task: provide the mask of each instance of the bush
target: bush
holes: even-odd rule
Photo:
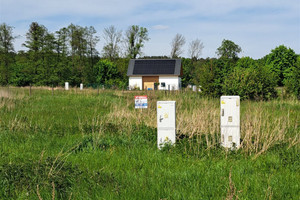
[[[291,68],[290,71],[286,73],[286,79],[284,80],[284,84],[287,88],[287,91],[295,95],[296,95],[297,98],[300,99],[300,56],[298,56],[297,61],[294,67]]]
[[[117,69],[117,67],[114,63],[107,60],[100,60],[94,67],[96,75],[96,78],[97,84],[108,84],[108,85],[112,84],[113,80],[114,79],[118,78],[120,75]]]
[[[267,100],[273,98],[277,96],[275,88],[276,84],[276,80],[274,78],[274,74],[268,66],[253,66],[249,68],[244,68],[236,67],[233,72],[228,75],[225,79],[223,86],[223,94],[228,95],[239,95],[243,99]]]

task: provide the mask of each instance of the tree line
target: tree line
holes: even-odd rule
[[[219,58],[201,58],[202,51],[205,45],[198,38],[190,42],[188,52],[189,58],[180,57],[183,52],[183,48],[186,43],[185,37],[177,33],[171,42],[171,51],[169,56],[160,56],[152,57],[144,56],[142,51],[146,42],[150,40],[147,28],[136,25],[132,25],[124,32],[113,26],[108,27],[103,30],[102,37],[104,41],[104,45],[100,52],[97,46],[100,38],[93,26],[85,27],[72,24],[52,33],[44,26],[36,22],[32,22],[26,34],[26,40],[22,45],[28,50],[15,52],[14,47],[14,41],[16,37],[13,33],[13,27],[4,23],[0,24],[0,85],[26,86],[30,85],[45,86],[61,86],[67,81],[74,86],[83,83],[87,86],[96,87],[100,85],[106,85],[107,87],[126,88],[128,84],[128,78],[126,74],[129,60],[133,58],[182,58],[183,70],[182,84],[184,88],[189,84],[201,86],[202,94],[213,96],[218,96],[224,94],[235,94],[247,99],[268,99],[276,97],[277,93],[275,87],[284,86],[289,93],[294,94],[299,98],[300,94],[300,57],[291,48],[281,45],[272,50],[268,55],[256,60],[249,57],[238,58],[238,54],[242,51],[240,46],[229,40],[223,40],[221,46],[215,51]]]

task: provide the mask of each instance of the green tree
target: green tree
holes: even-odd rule
[[[71,68],[69,64],[69,58],[68,60],[69,52],[69,32],[68,28],[64,27],[57,31],[56,32],[56,40],[55,44],[56,46],[55,51],[56,49],[57,75],[57,81],[53,80],[53,85],[63,85],[65,81],[69,81],[69,77],[71,73]]]
[[[64,27],[65,28],[62,28],[58,31],[56,31],[56,43],[55,41],[56,47],[56,51],[58,55],[58,58],[60,58],[60,56],[65,57],[68,55],[68,34],[69,36],[68,28]]]
[[[53,33],[47,33],[45,37],[45,41],[43,45],[42,52],[42,59],[43,65],[42,63],[43,68],[42,73],[43,74],[41,78],[40,84],[43,85],[56,85],[58,80],[57,73],[57,61],[55,51],[55,45],[56,39]]]
[[[248,68],[252,66],[255,66],[256,65],[256,61],[253,59],[249,57],[243,57],[241,58],[237,61],[236,66],[240,68]]]
[[[289,72],[287,72],[284,80],[284,84],[287,88],[287,90],[295,95],[296,95],[297,98],[300,99],[300,56],[298,56],[297,61],[294,66],[290,68]]]
[[[192,59],[186,58],[182,58],[182,66],[183,74],[181,78],[182,83],[182,87],[186,87],[187,85],[192,84],[195,73],[194,72],[195,67],[194,66],[194,62],[193,64]]]
[[[275,89],[276,83],[274,79],[274,74],[268,66],[256,65],[252,65],[247,68],[235,67],[233,71],[226,77],[222,89],[222,93],[226,95],[239,95],[243,99],[266,100],[276,97],[277,94]]]
[[[97,84],[101,84],[104,85],[109,84],[109,85],[113,83],[113,80],[117,79],[120,75],[118,72],[117,65],[112,62],[108,60],[100,60],[95,66],[95,70],[96,80]]]
[[[71,49],[71,63],[72,74],[69,79],[71,85],[77,85],[83,82],[84,76],[85,62],[86,60],[87,50],[86,29],[80,26],[71,24],[68,27],[69,38],[68,42],[69,41]]]
[[[47,48],[47,44],[51,44],[53,41],[48,42],[45,40],[52,38],[52,36],[50,36],[46,27],[42,25],[40,25],[36,22],[32,22],[30,26],[29,30],[26,34],[26,39],[27,39],[23,45],[29,49],[28,54],[29,52],[29,56],[28,63],[29,61],[29,66],[33,68],[33,70],[27,70],[34,73],[27,76],[30,78],[30,83],[37,84],[43,84],[41,80],[44,80],[45,62],[45,52],[48,51]]]
[[[3,23],[1,24],[0,25],[0,84],[1,84],[5,85],[9,83],[10,73],[10,67],[13,62],[13,61],[14,53],[13,55],[14,49],[13,42],[15,38],[13,35],[13,27],[8,25],[4,23]]]
[[[275,72],[277,84],[280,86],[283,86],[284,79],[288,76],[289,71],[294,67],[297,60],[297,56],[294,51],[290,48],[285,47],[284,45],[281,45],[270,51],[272,52],[267,56],[266,60],[266,64],[271,66],[272,70]]]
[[[202,93],[205,95],[216,97],[220,96],[222,93],[222,85],[224,80],[223,76],[222,67],[224,66],[224,62],[220,60],[215,59],[211,59],[207,58],[204,62],[197,62],[195,69],[194,82],[196,84],[201,86]]]
[[[33,72],[34,68],[30,66],[31,63],[27,60],[31,59],[29,57],[29,53],[23,51],[19,51],[15,59],[16,60],[14,65],[13,68],[11,80],[11,83],[16,86],[24,86],[28,85],[32,83],[32,77],[34,73]]]
[[[242,50],[240,46],[229,40],[225,40],[225,38],[222,42],[221,46],[217,49],[216,54],[222,58],[237,59],[238,57],[238,55]]]
[[[131,28],[130,26],[126,32],[126,36],[125,40],[127,45],[127,54],[129,58],[131,58],[135,59],[137,56],[142,54],[142,48],[144,47],[144,43],[149,40],[147,28],[141,27],[140,27],[137,25],[132,25]]]
[[[98,57],[99,53],[96,48],[96,46],[100,39],[99,38],[96,34],[98,34],[97,33],[94,27],[92,26],[88,27],[85,27],[86,31],[85,30],[86,35],[85,36],[87,43],[87,54],[86,56],[88,60],[88,63],[85,64],[84,71],[84,76],[82,80],[83,83],[86,83],[90,81],[93,81],[93,77],[92,75],[94,66],[98,60]]]

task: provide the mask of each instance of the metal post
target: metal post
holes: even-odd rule
[[[30,85],[29,92],[29,96],[31,96],[31,83]]]

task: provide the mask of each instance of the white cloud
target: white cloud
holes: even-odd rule
[[[169,29],[169,26],[163,25],[156,25],[151,27],[155,30],[164,30]]]

